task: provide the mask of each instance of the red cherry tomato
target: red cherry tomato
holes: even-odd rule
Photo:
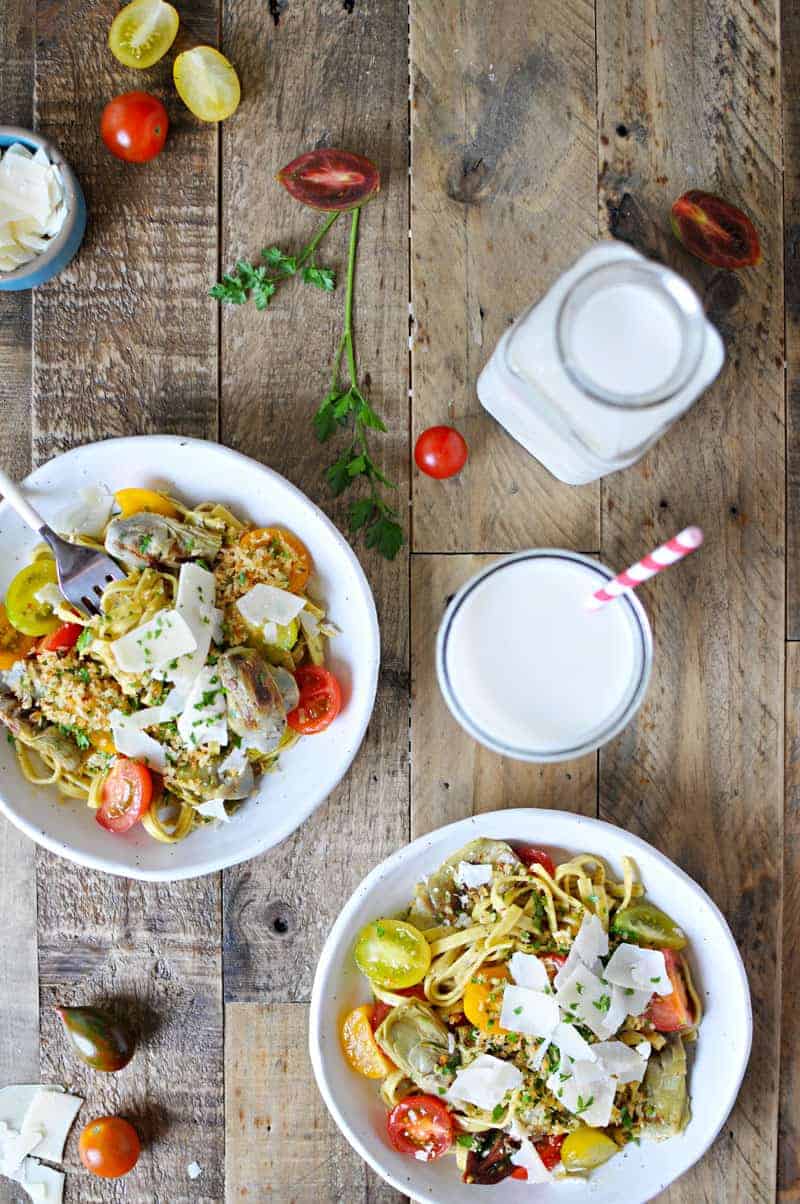
[[[119,757],[103,784],[102,793],[102,804],[96,815],[97,822],[107,830],[116,833],[125,833],[138,822],[150,808],[154,790],[153,778],[147,767],[135,761]]]
[[[46,636],[40,641],[38,650],[52,652],[68,650],[74,646],[84,629],[80,624],[65,623],[53,632]]]
[[[654,995],[646,1013],[647,1018],[651,1020],[657,1030],[661,1032],[679,1032],[688,1030],[693,1027],[692,1011],[682,969],[682,957],[674,950],[666,948],[661,950],[664,956],[668,975],[673,989],[671,994],[664,996]]]
[[[565,1134],[559,1135],[550,1135],[534,1143],[535,1148],[543,1164],[548,1171],[552,1171],[560,1160],[560,1151],[565,1139]],[[527,1170],[523,1167],[515,1167],[511,1174],[511,1178],[518,1180],[526,1181],[528,1177]]]
[[[321,666],[313,665],[304,665],[297,670],[295,675],[300,694],[298,706],[287,715],[287,722],[292,729],[302,734],[314,734],[322,731],[330,725],[339,713],[342,702],[341,691],[338,681],[330,672]]]
[[[370,1020],[371,1026],[374,1032],[378,1029],[385,1018],[392,1010],[392,1006],[387,1004],[377,999],[373,1004]]]
[[[552,980],[567,960],[567,955],[559,953],[546,953],[540,955],[540,959],[544,962],[549,978]]]
[[[421,433],[416,442],[414,455],[417,466],[422,472],[436,479],[445,479],[456,475],[464,466],[468,457],[468,447],[462,435],[452,427],[442,425],[429,428]]]
[[[406,1097],[391,1110],[387,1120],[389,1140],[398,1152],[416,1156],[420,1153],[422,1161],[431,1161],[445,1154],[452,1145],[454,1133],[453,1119],[447,1107],[438,1099],[429,1095],[420,1094]]]
[[[119,1117],[104,1116],[92,1121],[83,1129],[79,1141],[79,1155],[84,1166],[91,1174],[106,1178],[117,1178],[126,1174],[135,1166],[140,1154],[140,1141],[135,1129],[129,1122]]]
[[[536,864],[540,864],[552,878],[555,873],[555,866],[553,860],[546,852],[531,845],[515,845],[515,851],[520,859],[526,866],[530,867]]]
[[[146,93],[137,91],[118,96],[107,104],[101,117],[100,130],[103,141],[109,151],[117,157],[128,162],[146,162],[157,156],[163,148],[166,139],[169,123],[167,112],[160,99]]]

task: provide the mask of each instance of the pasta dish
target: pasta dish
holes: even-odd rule
[[[536,1183],[592,1172],[632,1140],[669,1138],[681,1134],[690,1119],[686,1043],[695,1040],[702,1012],[685,953],[688,938],[669,916],[645,899],[632,859],[624,858],[622,880],[616,880],[600,857],[584,852],[556,865],[546,850],[481,838],[458,851],[417,887],[401,918],[379,918],[366,925],[357,938],[353,956],[372,989],[373,1002],[356,1007],[343,1018],[341,1033],[344,1055],[355,1070],[380,1082],[380,1095],[387,1109],[387,1138],[393,1148],[425,1162],[452,1153],[466,1183],[492,1185],[510,1177]]]
[[[143,489],[123,489],[113,496],[90,490],[71,541],[105,550],[126,571],[123,579],[111,582],[103,592],[98,616],[79,615],[60,594],[51,550],[43,544],[9,585],[0,616],[0,720],[14,744],[23,775],[36,785],[56,787],[62,797],[84,799],[104,828],[119,835],[140,822],[153,839],[178,842],[200,826],[227,821],[238,804],[252,794],[259,776],[275,769],[280,754],[304,735],[323,731],[335,718],[341,706],[340,685],[324,665],[326,638],[336,631],[306,591],[312,568],[310,553],[296,536],[281,527],[253,528],[217,502],[189,508],[173,497]]]

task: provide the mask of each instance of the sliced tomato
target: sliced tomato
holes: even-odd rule
[[[397,990],[394,993],[411,998],[416,998],[424,1002],[428,999],[427,998],[423,987],[420,983],[415,985]]]
[[[385,1018],[392,1010],[392,1006],[380,1000],[376,1000],[371,1006],[371,1012],[370,1021],[373,1032],[377,1030]]]
[[[277,178],[293,198],[310,207],[325,211],[348,210],[363,204],[380,191],[380,175],[375,163],[361,155],[332,148],[322,148],[301,155],[279,171]]]
[[[559,953],[546,953],[539,956],[544,963],[551,981],[567,960],[567,955]]]
[[[693,1028],[694,1021],[683,972],[683,960],[673,949],[663,948],[663,953],[669,978],[673,988],[671,994],[664,996],[654,995],[645,1015],[659,1032],[681,1032]]]
[[[143,818],[149,809],[153,798],[154,785],[152,776],[148,768],[138,762],[125,758],[119,758],[105,780],[102,790],[102,804],[96,815],[97,822],[107,830],[116,833],[125,833]]]
[[[19,631],[26,635],[43,636],[56,630],[61,624],[61,620],[54,614],[52,606],[47,602],[38,601],[37,595],[44,587],[57,584],[57,574],[54,560],[48,556],[40,556],[22,569],[12,580],[7,590],[5,602],[8,621]]]
[[[311,556],[302,541],[291,532],[283,528],[275,527],[250,529],[241,536],[240,543],[248,551],[257,553],[255,558],[263,569],[278,580],[285,583],[285,588],[294,593],[302,593],[308,581],[312,567]]]
[[[115,17],[109,33],[109,46],[116,59],[128,68],[143,69],[151,67],[163,57],[172,45],[179,29],[179,15],[175,8],[164,0],[132,0]]]
[[[561,1149],[565,1140],[566,1134],[551,1135],[534,1142],[535,1148],[547,1170],[551,1171],[557,1165],[561,1158]]]
[[[19,631],[10,623],[4,606],[0,604],[0,670],[11,668],[16,662],[24,658],[36,645],[37,641],[35,637],[25,635]]]
[[[510,1178],[521,1181],[527,1181],[528,1176],[527,1171],[524,1167],[516,1166],[511,1173]]]
[[[238,107],[241,96],[241,87],[237,73],[231,62],[215,48],[210,46],[196,46],[176,56],[173,68],[173,79],[180,98],[189,110],[201,120],[208,122],[218,122],[230,116]]]
[[[374,1005],[365,1004],[355,1008],[344,1018],[341,1029],[341,1041],[347,1060],[356,1071],[366,1077],[373,1079],[382,1079],[392,1070],[392,1065],[384,1055],[373,1036],[375,1026],[373,1020]]]
[[[448,1151],[453,1144],[454,1126],[451,1113],[441,1101],[433,1096],[421,1094],[408,1096],[395,1106],[388,1115],[387,1123],[389,1139],[392,1145],[398,1152],[412,1155],[423,1161],[431,1161],[440,1157]]]
[[[153,513],[172,518],[179,518],[179,512],[169,498],[158,492],[144,488],[126,488],[117,491],[114,496],[116,502],[120,507],[123,519],[142,512]]]
[[[548,853],[534,846],[526,844],[521,845],[515,845],[515,851],[520,859],[526,866],[530,867],[536,864],[540,864],[552,878],[555,873],[555,865]]]
[[[510,976],[505,964],[481,966],[472,980],[467,983],[463,999],[463,1010],[468,1021],[482,1031],[497,1035],[505,1035],[507,1030],[499,1026],[499,1015],[501,1010],[503,990],[499,989],[499,984],[508,980]],[[484,978],[485,982],[477,981]]]
[[[66,651],[75,645],[84,629],[82,625],[74,623],[64,623],[56,630],[43,638],[39,643],[38,650],[50,652]]]
[[[325,730],[333,721],[339,713],[342,704],[341,689],[337,680],[330,672],[321,666],[313,665],[306,665],[299,667],[295,675],[300,694],[298,706],[287,715],[287,722],[292,729],[302,734],[314,734]]]

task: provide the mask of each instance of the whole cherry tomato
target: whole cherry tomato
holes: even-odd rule
[[[429,428],[421,433],[416,442],[414,453],[415,460],[420,471],[436,479],[445,479],[456,475],[464,466],[468,457],[468,447],[462,435],[452,427],[442,425]]]
[[[117,157],[127,162],[146,162],[157,156],[163,148],[167,135],[169,123],[167,111],[159,99],[147,93],[136,91],[118,96],[107,104],[101,117],[100,128],[101,136],[108,150]]]
[[[79,1141],[79,1155],[84,1166],[91,1174],[106,1178],[118,1178],[128,1173],[138,1161],[141,1149],[139,1138],[133,1126],[121,1117],[104,1116],[91,1121],[82,1131]]]

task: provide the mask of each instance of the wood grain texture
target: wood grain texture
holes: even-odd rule
[[[435,648],[437,631],[450,597],[471,577],[495,557],[451,555],[415,555],[412,559],[411,585],[412,619],[412,834],[414,838],[443,825],[477,813],[516,807],[544,807],[596,814],[596,754],[556,765],[534,765],[501,757],[478,744],[457,723],[447,708],[436,679]]]
[[[362,378],[390,430],[376,441],[376,452],[397,486],[404,522],[407,499],[407,27],[405,9],[391,0],[370,0],[348,14],[337,0],[292,0],[276,25],[265,21],[262,0],[250,0],[226,8],[223,45],[241,72],[244,98],[236,120],[223,129],[223,261],[227,266],[243,254],[254,259],[266,244],[299,249],[317,226],[317,215],[290,200],[273,179],[275,171],[305,149],[327,143],[366,152],[379,162],[383,191],[362,214],[355,321]],[[391,564],[370,551],[360,555],[376,597],[382,636],[382,666],[377,702],[364,746],[344,782],[304,827],[272,853],[224,875],[224,976],[227,1001],[289,1002],[307,1000],[319,950],[335,914],[369,868],[408,839],[408,571],[405,551]],[[347,502],[333,503],[323,479],[324,468],[338,453],[315,444],[311,418],[328,387],[329,364],[342,327],[343,288],[328,296],[295,281],[283,288],[266,315],[246,306],[222,314],[222,428],[225,441],[277,468],[312,496],[343,526]],[[319,261],[342,270],[347,231],[341,221],[319,254]],[[288,1177],[274,1187],[277,1200],[292,1189]]]
[[[557,481],[482,410],[475,391],[478,373],[504,331],[596,237],[595,61],[593,4],[578,0],[535,5],[522,0],[433,4],[425,0],[410,3],[412,107],[411,251],[414,325],[412,351],[413,435],[434,424],[453,423],[464,433],[471,451],[466,470],[446,483],[414,474],[414,549],[422,551],[502,551],[527,546],[597,547],[599,489],[594,484],[576,490]]]
[[[107,47],[108,27],[119,6],[112,0],[38,0],[37,17],[36,119],[39,130],[57,143],[80,177],[91,216],[81,253],[59,277],[38,289],[33,323],[35,338],[33,440],[38,460],[92,438],[159,431],[213,438],[217,432],[217,313],[207,292],[217,272],[216,201],[217,129],[194,119],[176,98],[171,82],[171,55],[147,73],[146,88],[166,101],[172,123],[165,151],[154,162],[137,167],[119,161],[104,148],[96,129],[107,99],[143,84],[111,56]],[[217,42],[218,0],[201,0],[183,7],[199,40]]]
[[[638,466],[603,482],[603,559],[621,567],[692,520],[703,522],[707,540],[702,552],[642,591],[655,630],[656,662],[649,698],[636,723],[600,757],[600,814],[652,840],[705,886],[723,909],[747,961],[755,1014],[756,1050],[737,1106],[710,1154],[666,1195],[670,1201],[722,1200],[750,1204],[774,1199],[780,997],[779,958],[783,789],[784,446],[782,250],[777,12],[770,3],[756,7],[720,0],[686,6],[681,21],[663,0],[603,3],[598,5],[598,94],[601,208],[612,230],[651,250],[650,230],[663,231],[670,202],[687,187],[705,187],[747,207],[763,237],[765,264],[718,286],[720,274],[693,263],[668,236],[660,236],[656,249],[704,289],[728,345],[728,362],[720,381]]]
[[[800,5],[790,2],[781,6],[782,89],[783,97],[783,159],[785,342],[787,418],[787,632],[790,639],[800,639]]]
[[[226,1204],[274,1200],[276,1204],[342,1204],[363,1201],[373,1204],[399,1204],[404,1198],[373,1173],[340,1135],[316,1088],[307,1048],[307,1005],[290,1004],[228,1004],[226,1008],[226,1064],[227,1106]]]
[[[86,870],[41,852],[38,896],[42,1047],[41,1081],[61,1083],[86,1099],[79,1121],[84,1124],[97,1115],[120,1114],[133,1121],[143,1143],[143,1154],[132,1178],[116,1181],[98,1180],[83,1171],[77,1156],[78,1123],[70,1137],[65,1162],[69,1170],[65,1200],[70,1204],[177,1204],[220,1201],[223,1195],[223,1028],[220,951],[220,880],[218,874],[186,883],[152,884],[130,881]],[[54,1008],[58,1004],[93,1004],[112,1007],[140,1038],[135,1058],[118,1074],[98,1074],[80,1063],[68,1044]],[[195,1160],[205,1168],[197,1183],[189,1182],[185,1168]]]
[[[800,1032],[794,1021],[800,1002],[800,947],[795,937],[800,925],[800,734],[796,717],[800,712],[800,645],[794,642],[787,645],[786,682],[786,783],[784,825],[784,887],[782,933],[782,1027],[780,1089],[778,1126],[778,1199],[786,1202],[800,1200]]]

